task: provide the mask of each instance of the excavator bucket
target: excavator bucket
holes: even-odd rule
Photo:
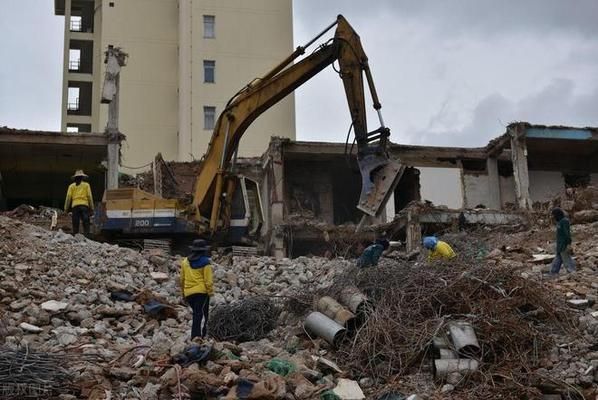
[[[357,208],[363,212],[371,216],[375,216],[379,215],[399,181],[404,171],[405,166],[396,161],[388,159],[387,157],[377,154],[372,154],[364,157],[358,162],[362,178],[362,188],[359,202]]]

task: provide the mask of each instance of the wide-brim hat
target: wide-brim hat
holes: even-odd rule
[[[197,252],[208,251],[209,247],[207,241],[202,239],[195,239],[190,247],[188,248],[192,251]]]
[[[76,170],[76,171],[72,177],[72,178],[81,177],[87,178],[89,176],[85,174],[83,170]]]

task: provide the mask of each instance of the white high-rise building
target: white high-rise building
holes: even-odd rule
[[[293,51],[292,0],[55,0],[55,14],[65,16],[62,130],[77,132],[104,132],[107,116],[107,107],[100,104],[104,70],[104,53],[108,46],[121,47],[129,56],[126,67],[121,70],[120,86],[119,129],[128,138],[123,146],[123,166],[147,165],[159,151],[165,158],[182,161],[200,158],[206,150],[215,121],[229,99],[250,81],[265,74]],[[265,150],[272,135],[295,138],[294,98],[292,94],[256,119],[244,136],[238,153],[243,156],[259,155]]]

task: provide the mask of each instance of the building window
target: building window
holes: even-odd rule
[[[203,61],[204,71],[204,82],[207,83],[214,83],[215,81],[215,61],[211,60],[205,60]]]
[[[82,17],[80,16],[71,16],[70,23],[70,31],[75,32],[82,32]]]
[[[68,91],[67,110],[72,111],[79,111],[80,107],[79,100],[80,92],[80,88],[76,87],[70,87],[69,86]]]
[[[70,133],[77,133],[79,132],[79,128],[76,126],[67,126],[66,131]]]
[[[81,56],[81,50],[79,49],[69,49],[69,71],[78,71],[80,70]]]
[[[213,130],[215,126],[216,110],[217,109],[213,106],[204,106],[204,129],[207,130]]]
[[[204,38],[215,38],[215,16],[211,15],[204,15],[203,17],[204,29]]]

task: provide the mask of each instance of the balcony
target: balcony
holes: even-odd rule
[[[68,95],[66,103],[66,109],[67,115],[91,116],[92,112],[92,82],[88,82],[77,80],[68,80]]]
[[[81,40],[71,39],[69,42],[69,55],[68,68],[69,72],[73,72],[87,74],[93,74],[93,45],[95,43],[91,40]]]

